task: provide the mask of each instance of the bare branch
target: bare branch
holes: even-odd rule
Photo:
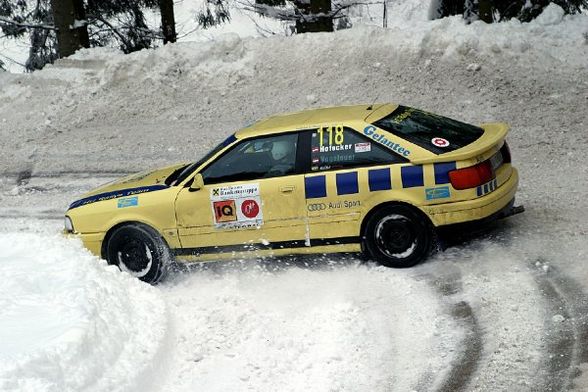
[[[12,25],[29,29],[42,29],[54,31],[58,31],[58,28],[52,25],[36,24],[23,23],[12,20],[5,17],[0,16],[0,23],[4,23]]]

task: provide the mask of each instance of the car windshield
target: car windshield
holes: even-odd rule
[[[483,128],[461,122],[445,117],[408,107],[400,106],[390,114],[382,119],[374,123],[374,125],[436,154],[441,154],[456,150],[466,146],[480,138],[484,132]]]
[[[237,140],[234,134],[226,139],[221,143],[214,148],[197,161],[185,167],[174,182],[174,185],[178,185],[188,177],[193,171],[220,151]]]

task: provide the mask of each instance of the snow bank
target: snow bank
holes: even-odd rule
[[[77,241],[46,234],[0,234],[0,273],[4,278],[0,284],[0,391],[123,391],[149,382],[149,371],[158,354],[167,329],[166,308],[156,289],[146,285],[89,255]]]

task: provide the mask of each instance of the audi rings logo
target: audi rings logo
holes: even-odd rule
[[[313,212],[326,210],[327,209],[327,205],[323,203],[318,203],[316,204],[308,204],[307,207],[308,211]]]

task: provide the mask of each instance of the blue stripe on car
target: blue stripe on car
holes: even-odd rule
[[[339,195],[354,194],[359,193],[358,184],[358,172],[350,172],[348,173],[337,173],[336,178],[337,194]]]
[[[78,200],[72,203],[69,208],[70,210],[78,207],[90,204],[101,201],[114,199],[133,195],[146,193],[160,190],[169,188],[165,185],[154,185],[152,186],[148,186],[133,188],[125,189],[109,192],[99,194]]]
[[[436,184],[443,184],[450,183],[449,172],[456,169],[456,162],[448,162],[444,163],[434,163],[435,181]]]
[[[403,188],[417,187],[425,185],[424,184],[423,171],[423,167],[420,165],[416,166],[406,166],[401,168],[401,176],[402,180]]]
[[[389,190],[392,188],[391,184],[391,180],[390,169],[386,168],[384,169],[374,169],[368,171],[368,176],[369,190],[372,191]]]
[[[305,177],[305,195],[306,199],[326,197],[326,178],[323,174],[322,176],[309,177]]]

